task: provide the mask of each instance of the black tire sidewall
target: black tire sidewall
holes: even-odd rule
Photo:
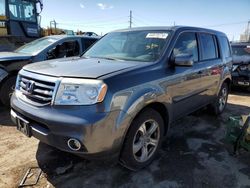
[[[159,113],[153,109],[148,108],[144,110],[133,120],[133,121],[128,131],[124,142],[123,147],[121,154],[120,159],[121,164],[127,168],[135,171],[140,169],[150,164],[157,154],[161,145],[164,134],[164,123],[163,119]],[[141,124],[150,119],[154,119],[158,124],[160,129],[160,136],[158,144],[156,149],[154,153],[151,157],[151,158],[144,162],[139,162],[134,158],[133,151],[133,145],[134,137]]]
[[[0,99],[1,103],[6,107],[9,107],[10,105],[10,94],[12,91],[12,87],[15,86],[16,81],[16,77],[14,76],[7,78],[3,83],[0,89]]]

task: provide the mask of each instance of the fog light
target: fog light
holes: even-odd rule
[[[81,148],[81,143],[76,139],[72,138],[70,139],[69,139],[67,143],[68,143],[68,146],[71,150],[76,151],[80,150]]]

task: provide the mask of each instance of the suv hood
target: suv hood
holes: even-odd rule
[[[21,53],[15,52],[0,52],[0,61],[5,61],[20,60],[27,60],[31,58],[32,58],[32,56],[28,54]]]
[[[41,62],[27,65],[23,69],[30,72],[46,75],[61,77],[96,78],[115,72],[133,67],[137,66],[138,64],[134,62],[126,62],[102,59],[92,58],[88,59],[84,58],[75,58],[73,59],[61,59]]]

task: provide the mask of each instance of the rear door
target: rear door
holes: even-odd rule
[[[200,54],[200,59],[199,63],[196,64],[196,66],[200,71],[200,75],[202,78],[201,83],[204,90],[200,99],[203,104],[209,103],[216,97],[216,93],[218,89],[218,87],[220,83],[221,72],[223,69],[223,63],[221,57],[221,53],[219,49],[219,43],[218,39],[215,35],[208,33],[200,33],[198,34]]]

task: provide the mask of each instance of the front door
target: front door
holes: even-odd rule
[[[173,110],[175,119],[187,114],[191,112],[197,108],[201,105],[201,100],[200,96],[205,89],[202,82],[204,74],[204,70],[199,66],[198,67],[199,61],[199,56],[197,36],[196,32],[185,32],[180,34],[176,42],[172,52],[172,60],[175,56],[183,54],[188,54],[193,56],[194,65],[191,67],[185,67],[175,66],[172,71],[173,82],[168,88],[168,92],[171,96],[174,109]]]

